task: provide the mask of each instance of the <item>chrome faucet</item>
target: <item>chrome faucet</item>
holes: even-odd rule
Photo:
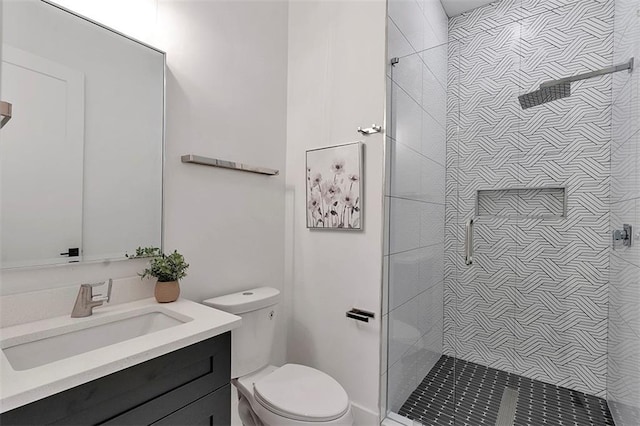
[[[104,285],[106,282],[95,283],[91,284],[82,284],[80,287],[73,310],[71,314],[72,318],[86,317],[92,315],[92,308],[103,305],[106,300],[107,304],[110,300],[112,285],[112,279],[108,279],[108,285],[107,296],[103,296],[100,294],[93,295],[93,288],[99,286]]]

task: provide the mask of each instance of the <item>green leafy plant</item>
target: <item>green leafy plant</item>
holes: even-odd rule
[[[162,255],[160,248],[154,247],[138,247],[134,255],[125,254],[125,258],[126,257],[130,259],[143,258],[156,257]]]
[[[138,275],[143,279],[147,277],[155,277],[160,282],[177,281],[185,277],[189,264],[185,262],[184,256],[174,250],[174,252],[168,255],[162,254],[158,248],[157,251],[158,255],[152,256],[149,267]]]

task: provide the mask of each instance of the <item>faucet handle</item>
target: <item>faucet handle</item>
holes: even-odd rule
[[[111,294],[112,288],[112,279],[111,277],[108,281],[108,286],[106,302],[109,303],[110,301]]]
[[[92,300],[95,301],[105,301],[109,304],[111,294],[112,286],[112,280],[111,277],[108,281],[107,297],[102,297],[102,294],[99,294],[91,295]],[[106,280],[105,282],[93,283],[83,284],[83,286],[87,286],[91,288],[97,287],[106,284]]]

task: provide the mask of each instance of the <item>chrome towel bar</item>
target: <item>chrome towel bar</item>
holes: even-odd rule
[[[274,176],[279,174],[279,170],[255,166],[229,161],[205,157],[189,154],[181,156],[181,161],[184,163],[190,163],[235,170],[260,174]]]

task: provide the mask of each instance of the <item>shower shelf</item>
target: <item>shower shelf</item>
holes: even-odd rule
[[[230,161],[205,157],[191,154],[181,155],[181,161],[184,163],[189,163],[210,166],[241,171],[266,175],[274,176],[279,174],[279,170],[256,166],[253,166],[241,163]]]
[[[483,216],[513,218],[557,219],[566,217],[567,209],[567,194],[566,187],[523,187],[519,188],[483,189],[477,191],[476,200],[476,216]]]

